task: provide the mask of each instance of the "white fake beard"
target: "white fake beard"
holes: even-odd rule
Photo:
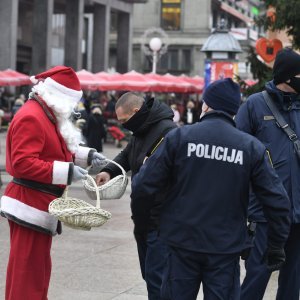
[[[51,90],[45,88],[45,87],[42,81],[32,88],[32,91],[36,93],[41,96],[41,97],[46,103],[53,111],[57,119],[57,126],[66,144],[69,151],[75,154],[78,149],[79,145],[81,141],[81,134],[79,129],[75,127],[75,125],[71,122],[70,117],[78,101],[73,101],[69,99],[64,99],[60,97],[58,98],[55,93],[51,93]]]

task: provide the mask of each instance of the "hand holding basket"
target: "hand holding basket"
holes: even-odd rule
[[[112,160],[106,159],[109,163],[113,163],[114,164],[120,168],[122,172],[122,174],[117,176],[113,178],[103,185],[99,186],[95,185],[93,184],[94,180],[91,176],[85,177],[87,178],[83,180],[83,185],[86,192],[90,199],[95,200],[97,199],[96,191],[97,189],[100,194],[100,196],[102,200],[116,199],[120,199],[123,195],[126,189],[128,183],[128,179],[126,175],[126,173],[122,166],[116,162]]]
[[[100,195],[96,184],[94,180],[91,176],[87,175],[89,181],[94,185],[96,197],[96,207],[82,200],[70,197],[68,197],[68,189],[67,187],[63,196],[52,201],[49,205],[49,213],[55,216],[62,222],[66,225],[74,229],[89,230],[93,227],[98,227],[104,224],[107,220],[111,218],[111,213],[100,208]]]

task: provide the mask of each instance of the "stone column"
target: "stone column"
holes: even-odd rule
[[[94,73],[101,71],[107,71],[109,58],[109,46],[110,40],[109,42],[110,24],[110,15],[111,13],[109,5],[102,5],[94,4],[94,16],[93,21],[94,19],[93,34],[93,42],[92,69]]]
[[[131,13],[127,13],[119,12],[118,17],[118,25],[117,48],[117,59],[116,68],[118,72],[123,73],[128,72],[131,67],[132,51],[132,15]]]
[[[52,28],[52,20],[54,1],[52,0],[34,0],[33,9],[33,26],[32,49],[32,73],[37,74],[51,67],[51,50]]]
[[[66,4],[66,19],[65,42],[65,65],[72,67],[76,72],[82,68],[82,40],[83,32],[84,10],[84,0],[75,0],[69,1],[69,0],[65,2]]]
[[[2,40],[0,44],[0,70],[8,68],[15,69],[16,67],[17,38],[18,14],[18,0],[0,0],[0,20],[1,36]]]

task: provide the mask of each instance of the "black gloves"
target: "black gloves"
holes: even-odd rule
[[[280,269],[283,264],[284,264],[286,256],[285,257],[285,252],[283,248],[279,248],[269,247],[266,252],[264,256],[264,262],[266,263],[268,270],[272,272]]]

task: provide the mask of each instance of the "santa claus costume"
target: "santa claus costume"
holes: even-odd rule
[[[35,85],[32,89],[28,100],[16,114],[9,128],[7,136],[6,170],[14,179],[8,184],[0,203],[1,215],[7,217],[10,228],[10,252],[7,270],[6,289],[5,300],[46,300],[51,272],[51,260],[50,253],[52,238],[59,230],[58,220],[47,212],[49,204],[53,199],[61,196],[66,186],[71,184],[74,167],[74,163],[84,168],[88,166],[95,151],[89,148],[78,146],[80,134],[69,119],[75,105],[82,98],[82,93],[78,79],[73,69],[62,66],[57,66],[34,77]]]

